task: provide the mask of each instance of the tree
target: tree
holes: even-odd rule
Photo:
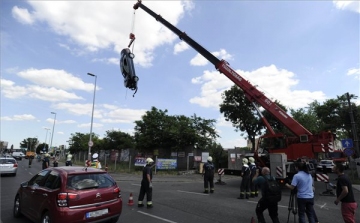
[[[108,150],[117,149],[117,150],[121,149],[134,148],[135,143],[134,138],[134,137],[127,133],[125,133],[120,131],[108,130],[110,131],[106,131],[106,135],[103,139],[103,149]]]
[[[244,93],[238,86],[234,85],[230,89],[225,91],[222,95],[223,102],[220,106],[220,112],[223,113],[226,121],[231,121],[234,128],[235,126],[235,131],[247,132],[247,137],[252,143],[252,150],[256,149],[255,148],[255,140],[256,136],[260,135],[265,126],[260,119],[256,109],[250,101],[246,98]]]
[[[68,141],[69,141],[70,145],[69,149],[72,154],[75,154],[80,151],[88,151],[89,145],[88,147],[88,143],[90,139],[90,135],[88,132],[87,134],[76,132],[77,133],[72,133],[71,136]],[[91,133],[94,135],[92,137],[93,145],[91,148],[91,152],[96,151],[100,151],[102,147],[102,140],[99,139],[98,135],[94,134],[96,133]]]
[[[189,118],[183,115],[170,116],[167,114],[167,110],[162,111],[152,106],[151,110],[146,112],[144,116],[142,116],[142,120],[135,121],[136,124],[135,129],[135,137],[136,147],[142,151],[147,151],[151,152],[153,149],[160,148],[176,151],[187,146],[195,146],[203,148],[212,143],[218,137],[214,126],[215,120],[209,120],[200,118],[195,115]]]
[[[324,122],[319,119],[317,115],[316,110],[320,105],[320,103],[319,102],[315,100],[314,102],[310,103],[306,109],[305,108],[301,108],[296,110],[292,109],[290,109],[290,113],[295,120],[297,121],[312,133],[317,133],[323,131],[324,127]]]
[[[20,141],[20,148],[27,148],[27,151],[35,151],[36,148],[39,143],[39,142],[37,138],[26,138],[28,139],[24,139],[21,143]]]

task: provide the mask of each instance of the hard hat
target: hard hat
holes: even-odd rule
[[[254,163],[255,161],[256,160],[252,157],[249,157],[249,161],[250,163]]]
[[[207,161],[212,162],[213,160],[211,156],[210,155],[207,159]]]
[[[242,161],[243,164],[248,164],[248,159],[247,158],[243,158]]]
[[[94,153],[92,157],[93,159],[97,159],[98,158],[98,154],[96,153]]]
[[[154,162],[153,159],[149,158],[146,159],[146,164],[149,164]]]

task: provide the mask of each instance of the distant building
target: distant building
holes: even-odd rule
[[[7,148],[8,146],[8,142],[6,141],[0,141],[0,149],[2,150],[9,149]]]

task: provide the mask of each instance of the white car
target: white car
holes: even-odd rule
[[[332,170],[335,165],[333,161],[331,160],[321,160],[318,165],[317,168],[318,171],[322,171],[324,168],[325,167],[328,172],[332,172]]]
[[[16,160],[14,158],[10,157],[0,157],[0,174],[2,175],[9,174],[15,176],[16,176],[17,172],[18,164]]]

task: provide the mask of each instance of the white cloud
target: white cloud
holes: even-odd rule
[[[22,115],[14,115],[10,117],[8,116],[1,117],[1,120],[6,121],[22,121],[29,120],[33,120],[37,119],[32,115],[28,114],[24,114]]]
[[[245,71],[237,70],[237,73],[245,79],[251,82],[253,86],[257,85],[257,89],[263,92],[267,97],[273,101],[277,100],[284,105],[295,109],[305,107],[314,100],[323,101],[325,98],[325,94],[320,91],[294,90],[293,89],[298,83],[298,79],[295,79],[295,74],[284,69],[279,69],[274,65],[266,66],[253,71]],[[192,80],[192,83],[197,84],[201,84],[201,95],[190,99],[190,103],[198,104],[203,107],[213,107],[217,109],[222,102],[221,94],[226,90],[230,89],[230,87],[234,85],[226,76],[216,71],[204,71],[203,75]]]
[[[48,87],[52,87],[61,89],[66,90],[81,90],[91,92],[94,90],[94,84],[90,83],[86,83],[78,77],[74,76],[74,75],[63,70],[47,69],[39,69],[29,68],[31,69],[24,70],[17,73],[18,76],[23,78],[37,85]],[[101,88],[97,87],[97,91]]]
[[[2,93],[4,97],[13,99],[15,98],[19,98],[28,94],[28,90],[24,87],[19,86],[15,86],[15,84],[14,82],[9,80],[1,79],[1,93]]]
[[[188,44],[186,42],[182,41],[180,42],[176,44],[175,44],[174,48],[174,52],[173,52],[175,55],[186,50],[190,48]]]
[[[340,0],[338,1],[333,1],[333,5],[334,4],[336,8],[343,10],[347,10],[352,11],[359,13],[360,13],[360,2],[358,1],[350,1]]]
[[[63,36],[69,37],[68,43],[58,43],[65,48],[72,49],[71,44],[84,48],[89,52],[113,49],[117,54],[130,42],[129,33],[133,31],[136,37],[134,52],[136,56],[135,62],[143,66],[150,66],[153,58],[153,53],[154,49],[163,44],[170,44],[178,37],[166,28],[141,9],[136,10],[135,29],[131,30],[134,2],[130,1],[31,1],[27,3],[33,8],[31,12],[27,9],[16,6],[13,7],[13,14],[16,19],[24,24],[45,23],[56,33]],[[185,12],[193,9],[194,5],[191,1],[185,1],[150,1],[146,2],[146,6],[150,8],[155,12],[160,14],[175,26],[183,16]]]
[[[348,70],[347,75],[352,76],[350,75],[354,75],[356,78],[360,79],[360,68],[352,68]]]
[[[202,55],[198,53],[195,57],[190,60],[190,64],[194,66],[203,66],[208,64],[209,63],[207,59],[202,56]],[[226,50],[222,49],[219,50],[221,51],[218,51],[212,52],[212,54],[221,60],[222,59],[227,60],[231,60],[233,58],[231,54],[227,53]]]
[[[33,24],[35,20],[34,16],[32,14],[31,15],[27,9],[20,8],[16,6],[14,6],[12,10],[12,14],[14,18],[18,21],[23,24]]]
[[[82,115],[86,115],[91,116],[92,114],[92,110],[93,104],[91,103],[82,104],[80,103],[58,103],[52,106],[54,107],[52,108],[60,110],[65,110],[72,114],[80,116]],[[94,118],[103,118],[103,116],[102,114],[106,112],[102,109],[101,110],[101,105],[95,104],[94,113]]]

